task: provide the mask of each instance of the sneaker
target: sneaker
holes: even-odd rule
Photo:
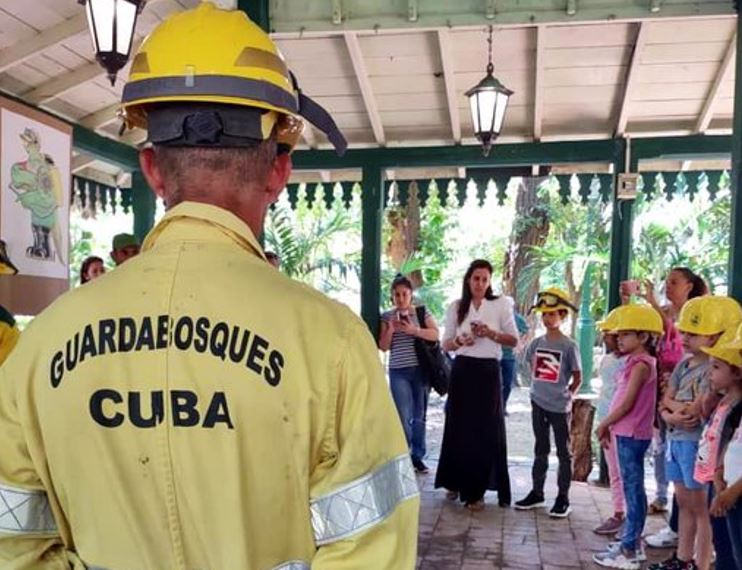
[[[635,552],[636,559],[640,562],[646,562],[648,558],[647,557],[643,544],[640,544],[638,549]],[[621,547],[621,540],[614,542],[610,542],[608,546],[611,547]]]
[[[623,570],[639,570],[641,567],[641,563],[637,558],[635,554],[624,550],[620,545],[614,545],[604,552],[593,555],[593,561],[600,566],[611,568],[615,568]]]
[[[554,505],[549,512],[549,516],[553,518],[566,518],[570,514],[571,510],[569,501],[566,497],[558,496],[555,501]]]
[[[650,548],[672,548],[677,546],[678,539],[678,535],[667,526],[660,531],[652,535],[646,537],[645,541]]]
[[[685,564],[677,558],[676,553],[673,553],[671,557],[661,562],[651,564],[648,566],[648,570],[681,570]]]
[[[602,523],[597,527],[593,529],[593,533],[600,535],[609,535],[618,533],[622,529],[623,523],[623,519],[612,516]]]
[[[648,515],[654,515],[659,514],[667,512],[667,501],[662,501],[659,499],[655,499],[648,507]]]
[[[421,459],[413,457],[412,459],[412,463],[415,470],[418,474],[425,474],[429,473],[429,469],[426,465]]]
[[[515,502],[514,507],[518,510],[530,510],[539,507],[544,506],[545,504],[544,496],[542,494],[538,494],[534,491],[530,491],[528,495],[523,499],[519,501]]]

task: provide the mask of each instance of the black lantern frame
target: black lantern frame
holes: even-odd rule
[[[488,156],[493,143],[500,134],[504,121],[505,114],[510,97],[515,93],[506,87],[493,75],[494,71],[492,60],[492,37],[493,29],[490,25],[488,40],[489,48],[486,75],[477,85],[468,90],[465,94],[469,99],[473,125],[476,137],[482,144],[484,156]]]

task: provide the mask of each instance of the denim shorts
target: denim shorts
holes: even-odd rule
[[[696,481],[693,476],[699,445],[699,441],[685,440],[671,440],[667,442],[666,455],[666,469],[667,479],[675,483],[682,483],[688,490],[698,490],[703,489],[706,485]]]

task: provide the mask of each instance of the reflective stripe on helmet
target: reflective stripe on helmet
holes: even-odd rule
[[[33,491],[9,487],[0,484],[0,533],[17,534],[57,534],[56,524],[50,508],[47,496],[43,491]]]
[[[262,102],[288,113],[296,114],[298,110],[298,103],[295,97],[283,89],[265,81],[247,78],[219,75],[196,75],[188,77],[182,76],[159,77],[130,82],[125,85],[122,97],[123,106],[134,104],[157,98],[207,96],[228,97]],[[192,81],[192,85],[187,84]]]
[[[408,455],[402,455],[392,460],[370,473],[365,475],[335,491],[311,501],[310,506],[315,543],[319,546],[345,539],[380,524],[391,515],[400,503],[419,494],[412,464]]]

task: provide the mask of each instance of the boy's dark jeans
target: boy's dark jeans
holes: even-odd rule
[[[553,431],[559,461],[558,478],[558,491],[560,496],[568,499],[572,474],[570,444],[570,418],[571,414],[567,413],[550,412],[542,408],[532,400],[532,422],[535,439],[534,453],[535,457],[532,470],[533,490],[543,496],[546,477],[548,469],[548,459],[550,452],[550,426]]]

